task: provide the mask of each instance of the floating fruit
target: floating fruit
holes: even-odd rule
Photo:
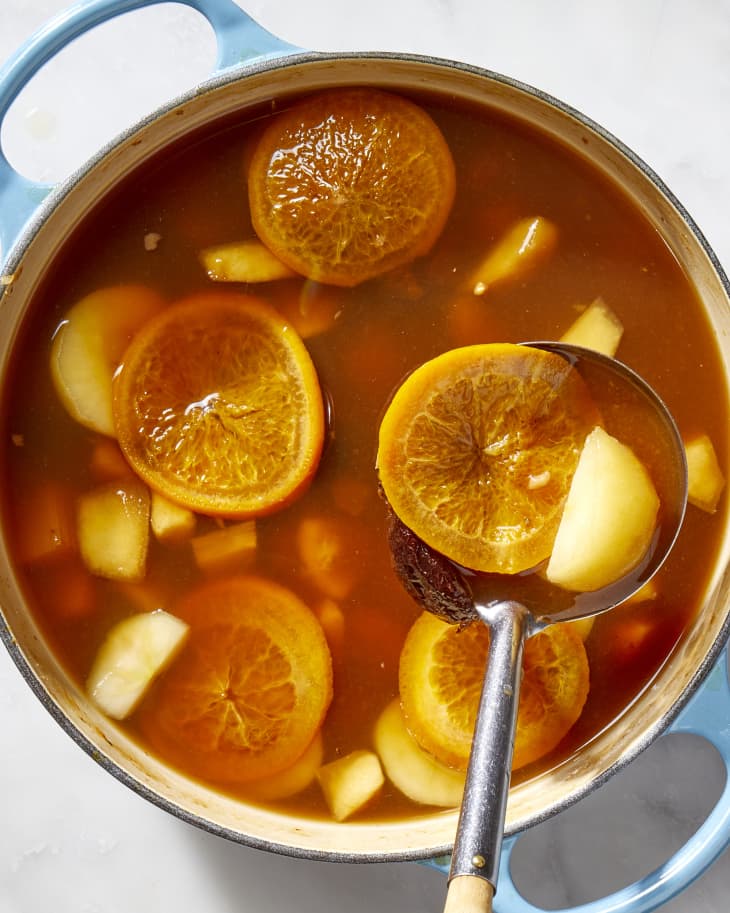
[[[586,436],[600,419],[592,399],[579,374],[560,356],[533,347],[497,343],[471,346],[449,351],[417,368],[396,392],[381,423],[377,461],[380,481],[390,505],[401,521],[428,545],[460,565],[480,571],[515,573],[535,566],[550,554],[565,499]]]
[[[140,721],[147,735],[163,756],[204,777],[221,783],[247,782],[271,776],[289,768],[304,754],[319,730],[332,697],[332,667],[328,645],[316,617],[293,592],[263,577],[228,577],[201,585],[175,605],[175,614],[191,626],[184,662],[175,665],[161,682]]]
[[[51,374],[56,391],[69,414],[84,426],[109,436],[116,435],[112,411],[112,378],[124,351],[139,328],[164,307],[164,301],[157,293],[143,286],[128,285],[101,289],[90,294],[76,303],[67,314],[54,336],[50,359]]]
[[[91,698],[105,713],[116,719],[123,719],[133,711],[153,682],[172,661],[183,645],[188,633],[188,624],[161,609],[127,617],[111,629],[99,649],[88,677],[86,687]]]
[[[281,261],[308,278],[335,285],[352,286],[425,254],[437,239],[449,215],[456,187],[453,159],[441,131],[424,109],[398,95],[367,88],[329,90],[295,104],[278,115],[264,131],[249,168],[249,199],[253,224],[258,236]]]
[[[637,566],[649,547],[656,526],[659,498],[648,472],[630,448],[600,428],[595,428],[586,439],[570,488],[546,572],[547,579],[563,588],[584,592],[597,590],[621,578]]]
[[[155,490],[192,511],[243,518],[269,513],[286,505],[306,488],[317,468],[324,437],[324,411],[318,379],[309,354],[295,331],[273,309],[246,295],[223,291],[197,295],[171,306],[138,333],[124,355],[114,386],[114,418],[120,446],[133,469]]]
[[[421,747],[449,766],[465,771],[468,763],[489,645],[489,629],[478,621],[462,629],[424,611],[410,630],[401,655],[399,679],[404,718],[407,726]],[[513,769],[517,769],[538,759],[554,749],[580,716],[589,690],[589,666],[582,638],[570,625],[556,624],[529,638],[525,643],[522,681],[513,756]]]

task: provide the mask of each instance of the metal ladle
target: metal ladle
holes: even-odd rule
[[[554,352],[569,361],[583,378],[603,414],[605,428],[610,434],[621,413],[640,410],[639,435],[632,429],[631,446],[639,457],[651,451],[651,465],[661,470],[653,479],[659,495],[661,516],[652,544],[641,564],[628,575],[595,593],[563,593],[562,602],[547,615],[539,610],[547,585],[539,576],[477,575],[455,565],[426,545],[392,515],[389,532],[389,543],[396,572],[407,591],[426,609],[451,622],[461,624],[478,617],[491,629],[486,667],[449,876],[449,885],[444,913],[490,913],[496,887],[507,800],[525,639],[555,622],[588,617],[619,605],[644,585],[661,566],[676,540],[683,520],[687,497],[687,470],[683,443],[674,421],[663,401],[643,379],[621,362],[581,347],[557,343],[535,342],[528,345]]]

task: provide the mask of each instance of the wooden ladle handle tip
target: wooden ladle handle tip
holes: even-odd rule
[[[443,913],[492,913],[492,902],[494,890],[490,882],[481,877],[470,875],[463,875],[452,878],[449,884]]]

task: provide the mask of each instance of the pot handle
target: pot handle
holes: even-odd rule
[[[166,0],[83,0],[50,20],[31,36],[0,69],[0,124],[19,93],[42,66],[76,38],[106,21],[128,12],[170,1]],[[232,0],[173,0],[198,11],[207,19],[215,32],[218,50],[214,74],[254,59],[271,59],[292,53],[300,49],[276,37],[259,25]],[[31,181],[15,171],[7,160],[0,145],[0,264],[28,219],[51,190],[52,185]]]
[[[625,888],[592,902],[573,907],[550,911],[550,913],[650,913],[686,888],[710,866],[730,842],[730,726],[728,722],[730,711],[730,685],[728,681],[728,648],[726,648],[702,685],[667,731],[695,734],[711,742],[718,751],[726,767],[726,782],[719,800],[703,824],[684,846],[652,873]],[[500,878],[494,904],[494,913],[546,913],[543,909],[526,901],[518,891],[511,877],[510,868],[511,853],[520,838],[519,834],[504,840],[500,863]],[[446,873],[448,867],[439,860],[436,866]]]

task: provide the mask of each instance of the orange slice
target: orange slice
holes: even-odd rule
[[[449,148],[437,125],[421,107],[399,96],[365,87],[326,91],[299,102],[276,117],[262,135],[249,169],[249,198],[252,222],[259,237],[286,265],[309,278],[334,285],[352,286],[425,254],[437,239],[450,212],[455,190],[454,165]]]
[[[142,328],[125,353],[114,384],[114,418],[120,447],[132,467],[155,491],[192,510],[206,514],[245,518],[268,513],[285,506],[306,488],[317,468],[324,436],[323,402],[315,369],[301,339],[282,317],[252,296],[215,292],[194,296],[169,308]]]
[[[386,497],[399,519],[427,544],[464,567],[487,572],[516,573],[534,566],[549,556],[584,439],[601,418],[579,374],[561,356],[526,346],[496,343],[465,347],[444,353],[415,370],[396,392],[382,421],[379,435],[378,472]]]
[[[443,763],[462,770],[467,768],[490,638],[488,628],[478,622],[461,629],[424,612],[410,630],[401,654],[399,675],[402,706],[407,726],[418,743]],[[526,640],[523,661],[523,672],[513,756],[513,770],[538,760],[556,747],[580,716],[589,690],[589,667],[582,638],[570,625],[556,624]]]
[[[273,775],[290,767],[303,755],[320,728],[332,696],[332,670],[330,654],[322,629],[312,612],[292,592],[267,579],[250,576],[216,580],[193,591],[174,607],[175,615],[190,625],[189,640],[174,666],[165,675],[142,711],[141,724],[146,734],[162,756],[201,777],[223,783],[241,783]]]

